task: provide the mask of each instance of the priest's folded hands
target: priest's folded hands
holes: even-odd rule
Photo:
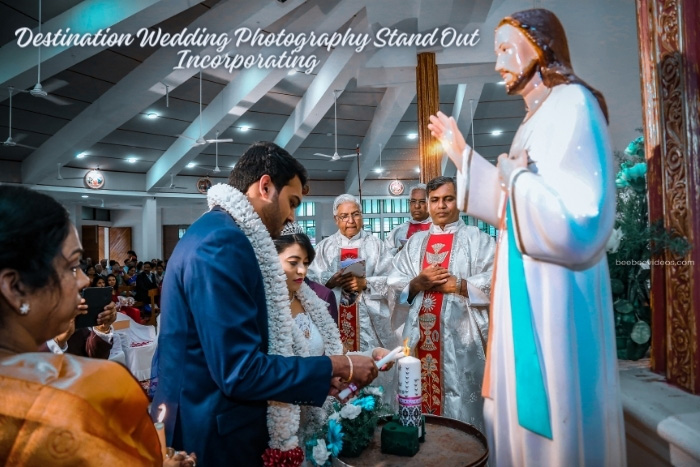
[[[409,282],[409,302],[412,302],[414,297],[420,292],[434,289],[446,293],[455,293],[456,281],[451,275],[448,270],[436,264],[434,264],[422,270],[422,271]],[[453,285],[452,290],[442,290],[447,283]]]

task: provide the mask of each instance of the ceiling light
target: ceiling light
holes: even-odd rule
[[[497,82],[498,85],[505,85],[505,81],[502,80],[502,81]]]
[[[288,75],[291,76],[295,75],[297,72],[297,70],[293,69],[292,69],[288,71]]]
[[[407,136],[408,139],[412,140],[416,139],[418,135],[415,133],[409,133]]]
[[[231,169],[235,168],[235,164],[236,166],[235,162],[231,167]]]
[[[420,167],[416,167],[415,170],[416,173],[420,173],[421,171]]]
[[[84,198],[88,198],[90,196],[86,195],[83,195],[80,197]]]
[[[379,174],[383,173],[384,169],[380,167],[379,168],[375,168],[374,171]]]
[[[76,155],[77,160],[78,159],[82,159],[86,157],[87,153],[86,152],[82,152]]]
[[[186,165],[186,168],[192,168],[196,166],[196,163],[192,162],[191,162]]]
[[[138,159],[134,157],[130,157],[125,160],[129,163],[133,163],[132,164],[137,162]]]
[[[496,136],[498,136],[502,134],[503,132],[504,131],[500,130],[496,129],[498,130],[493,130],[491,131],[491,135]]]
[[[238,129],[240,130],[238,131],[245,132],[249,131],[250,127],[248,126],[242,126]]]
[[[154,112],[150,112],[146,114],[146,117],[149,119],[155,119],[159,117],[160,116],[156,113]]]

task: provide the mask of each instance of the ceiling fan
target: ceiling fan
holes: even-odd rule
[[[171,181],[170,179],[170,183],[168,186],[164,186],[154,187],[154,189],[161,190],[185,190],[189,189],[187,187],[177,186],[175,185],[174,178],[175,175],[172,172],[170,175]]]
[[[6,147],[22,147],[32,149],[38,149],[35,147],[21,144],[12,139],[12,97],[14,89],[13,87],[9,87],[9,130],[8,139],[1,144]]]
[[[214,173],[218,173],[222,171],[221,170],[218,165],[218,144],[219,140],[218,139],[219,133],[220,132],[216,131],[215,148],[215,167],[213,170]]]
[[[374,169],[375,173],[377,173],[379,178],[381,179],[385,171],[382,165],[382,145],[380,142],[379,147],[379,167]]]
[[[200,68],[199,85],[199,137],[196,139],[183,134],[177,135],[194,141],[193,147],[200,146],[215,142],[233,142],[233,139],[218,139],[218,130],[217,133],[217,137],[214,139],[207,139],[203,138],[202,131],[202,72]]]
[[[328,155],[320,153],[315,153],[314,155],[323,157],[328,158],[332,161],[336,161],[344,158],[357,157],[361,155],[359,152],[359,146],[358,144],[356,152],[352,154],[342,155],[338,155],[337,132],[337,100],[338,94],[342,91],[338,90],[334,90],[334,139],[335,143],[333,155]]]
[[[40,97],[58,105],[72,105],[71,101],[55,96],[48,94],[68,84],[67,82],[60,80],[55,80],[43,87],[41,83],[41,46],[37,47],[38,52],[37,75],[37,82],[32,89],[27,91],[25,90],[20,92],[26,92],[35,97]],[[41,0],[39,0],[39,7],[38,20],[39,24],[38,29],[38,34],[41,34],[41,28],[42,24],[41,20],[42,6]]]
[[[62,176],[61,171],[62,163],[58,162],[60,163],[57,163],[57,175],[56,179],[59,180],[70,180],[77,179],[81,180],[85,177],[64,177]]]

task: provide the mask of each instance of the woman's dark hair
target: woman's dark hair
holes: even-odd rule
[[[94,277],[92,283],[91,282],[91,287],[98,287],[97,283],[101,280],[104,282],[105,286],[107,286],[107,282],[106,278],[100,275],[98,275]]]
[[[258,142],[250,146],[237,163],[231,172],[228,181],[229,185],[244,193],[248,190],[250,186],[264,175],[269,175],[278,192],[296,176],[300,179],[302,187],[306,185],[307,179],[307,172],[303,165],[282,148],[271,142]]]
[[[53,284],[58,284],[59,278],[53,263],[69,233],[70,225],[69,214],[61,204],[49,196],[24,187],[1,185],[0,190],[0,270],[7,268],[18,271],[22,282],[32,291]]]
[[[297,244],[304,248],[308,257],[309,262],[313,262],[315,255],[315,251],[307,235],[302,233],[297,233],[299,234],[283,235],[273,239],[278,254],[280,254],[285,250],[292,245]]]
[[[98,274],[96,273],[96,269],[94,265],[88,265],[85,269],[85,274],[88,275],[88,271],[91,269],[93,270],[94,274]]]

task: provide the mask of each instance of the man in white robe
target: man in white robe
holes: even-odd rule
[[[339,328],[346,350],[351,351],[364,351],[379,347],[391,349],[398,345],[391,327],[390,310],[386,301],[387,291],[386,281],[391,265],[391,257],[382,241],[362,229],[363,225],[361,208],[358,199],[348,193],[337,197],[334,202],[333,211],[338,228],[336,233],[322,240],[316,247],[316,256],[309,268],[309,277],[334,291],[339,307]],[[343,259],[354,258],[365,260],[365,277],[357,277],[350,274],[343,276],[339,273],[342,253]]]
[[[338,323],[340,333],[346,352],[369,351],[377,347],[392,349],[400,344],[392,327],[391,312],[392,306],[387,301],[387,277],[391,267],[392,257],[383,242],[369,233],[363,230],[362,210],[358,199],[350,194],[343,194],[334,199],[333,212],[338,229],[336,233],[322,240],[316,247],[316,256],[308,271],[310,279],[320,283],[333,290],[338,304]],[[396,405],[395,397],[397,388],[396,370],[389,370],[380,374],[373,384],[384,388],[383,400],[392,406]],[[363,259],[365,263],[365,277],[359,277],[349,274],[341,275],[340,268],[341,259]]]
[[[396,298],[394,320],[405,322],[403,333],[417,358],[421,359],[422,413],[438,415],[465,421],[483,430],[483,401],[481,394],[488,329],[488,308],[495,244],[492,238],[475,227],[466,225],[459,217],[454,179],[446,177],[438,177],[428,182],[427,193],[432,224],[429,230],[413,235],[395,258],[388,285]]]
[[[613,226],[615,209],[610,138],[607,127],[604,97],[573,74],[563,27],[550,11],[539,9],[516,13],[500,22],[495,34],[496,70],[502,75],[508,92],[523,95],[528,112],[516,134],[509,154],[501,154],[496,168],[467,146],[453,119],[440,114],[431,118],[431,129],[458,168],[458,198],[462,210],[500,228],[484,391],[486,399],[484,409],[491,460],[497,466],[544,466],[626,466],[624,429],[619,390],[611,294],[605,248]]]
[[[418,232],[430,229],[431,220],[428,213],[426,193],[426,188],[425,184],[418,184],[411,188],[409,202],[411,219],[393,229],[388,235],[385,242],[392,256],[395,256],[403,247],[409,238],[414,234]]]

